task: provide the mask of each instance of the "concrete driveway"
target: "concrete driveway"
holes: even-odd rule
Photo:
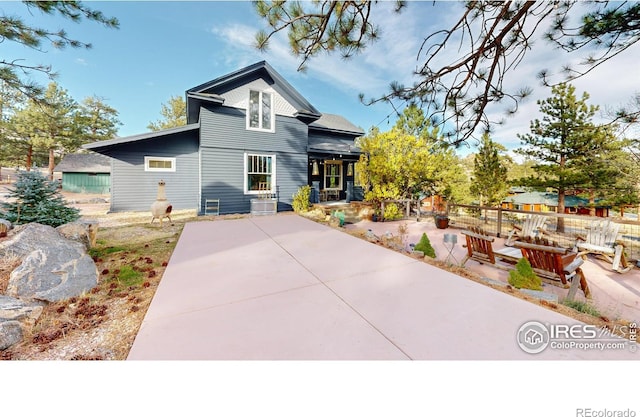
[[[536,354],[526,353],[518,344],[518,334],[524,323],[539,322],[525,331],[581,324],[564,316],[417,260],[292,214],[197,222],[186,225],[130,352],[128,360],[339,360],[560,359],[638,359],[629,347],[596,349],[584,342],[612,343],[606,336],[598,335],[597,340],[579,339],[580,348],[547,348]]]

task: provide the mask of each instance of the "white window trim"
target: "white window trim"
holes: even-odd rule
[[[265,154],[249,152],[244,152],[243,175],[243,187],[245,195],[261,195],[266,193],[269,194],[274,194],[276,189],[276,183],[277,161],[276,154]],[[247,165],[249,156],[270,157],[272,158],[272,162],[271,185],[271,190],[267,191],[255,190],[248,190],[248,167]]]
[[[144,168],[146,172],[176,172],[176,157],[166,157],[144,156]],[[171,168],[153,168],[148,165],[151,160],[162,161],[171,161]]]
[[[261,127],[250,127],[250,105],[251,107],[250,96],[247,102],[246,117],[246,129],[248,130],[266,132],[275,132],[275,116],[274,105],[275,97],[274,92],[266,91],[266,93],[270,94],[271,100],[270,112],[271,128],[269,129],[265,129]],[[262,127],[262,115],[263,111],[262,100],[263,91],[259,90],[249,90],[249,97],[252,92],[259,92],[259,107],[258,105],[259,113],[259,123]]]
[[[327,176],[327,171],[328,171],[326,167],[328,165],[337,165],[340,167],[340,171],[339,182],[338,187],[334,188],[324,188],[324,189],[329,190],[342,190],[343,186],[343,180],[344,174],[343,165],[343,161],[337,160],[326,160],[325,163],[324,176],[323,181],[323,185],[326,187],[327,181],[326,182]]]

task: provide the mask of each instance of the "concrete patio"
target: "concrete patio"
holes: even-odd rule
[[[547,349],[537,354],[525,353],[517,344],[517,332],[523,324],[532,321],[550,324],[580,324],[564,316],[430,265],[422,261],[368,242],[348,234],[289,213],[269,216],[195,222],[186,225],[130,352],[128,360],[341,360],[554,359],[637,359],[628,347],[620,350]]]

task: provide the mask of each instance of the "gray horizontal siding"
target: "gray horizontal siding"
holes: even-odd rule
[[[201,109],[201,147],[212,147],[238,149],[259,149],[274,152],[283,152],[306,153],[308,142],[308,128],[306,124],[294,118],[277,115],[276,119],[275,132],[265,132],[246,129],[246,119],[245,112],[237,109],[227,108],[216,108],[216,114],[205,108]]]
[[[197,131],[164,137],[115,146],[108,149],[108,155],[112,157],[111,194],[111,211],[115,212],[128,211],[144,211],[149,210],[152,203],[156,200],[159,180],[164,180],[166,184],[166,197],[175,209],[197,209],[198,205],[199,181],[199,167]],[[176,172],[144,172],[144,156],[171,157],[176,157]]]
[[[202,203],[199,210],[203,211],[205,199],[220,199],[220,214],[245,213],[250,212],[250,201],[258,196],[244,194],[244,150],[212,148],[202,148]],[[279,200],[278,211],[291,210],[292,196],[299,188],[307,183],[307,154],[297,154],[277,152],[268,152],[276,155],[276,183]],[[255,150],[250,150],[246,152],[267,153],[267,151]]]
[[[220,214],[250,213],[250,201],[257,196],[244,194],[244,153],[276,154],[276,183],[279,199],[278,211],[291,210],[292,196],[299,188],[307,183],[307,125],[294,118],[277,116],[275,133],[251,131],[246,129],[245,113],[236,109],[222,108],[218,114],[205,109],[201,111],[201,161],[202,201],[199,210],[203,210],[205,199],[220,199]]]

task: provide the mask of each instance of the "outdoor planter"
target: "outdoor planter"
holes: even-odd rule
[[[449,219],[448,216],[438,215],[435,218],[435,223],[437,228],[440,229],[444,229],[448,228],[449,223]]]

